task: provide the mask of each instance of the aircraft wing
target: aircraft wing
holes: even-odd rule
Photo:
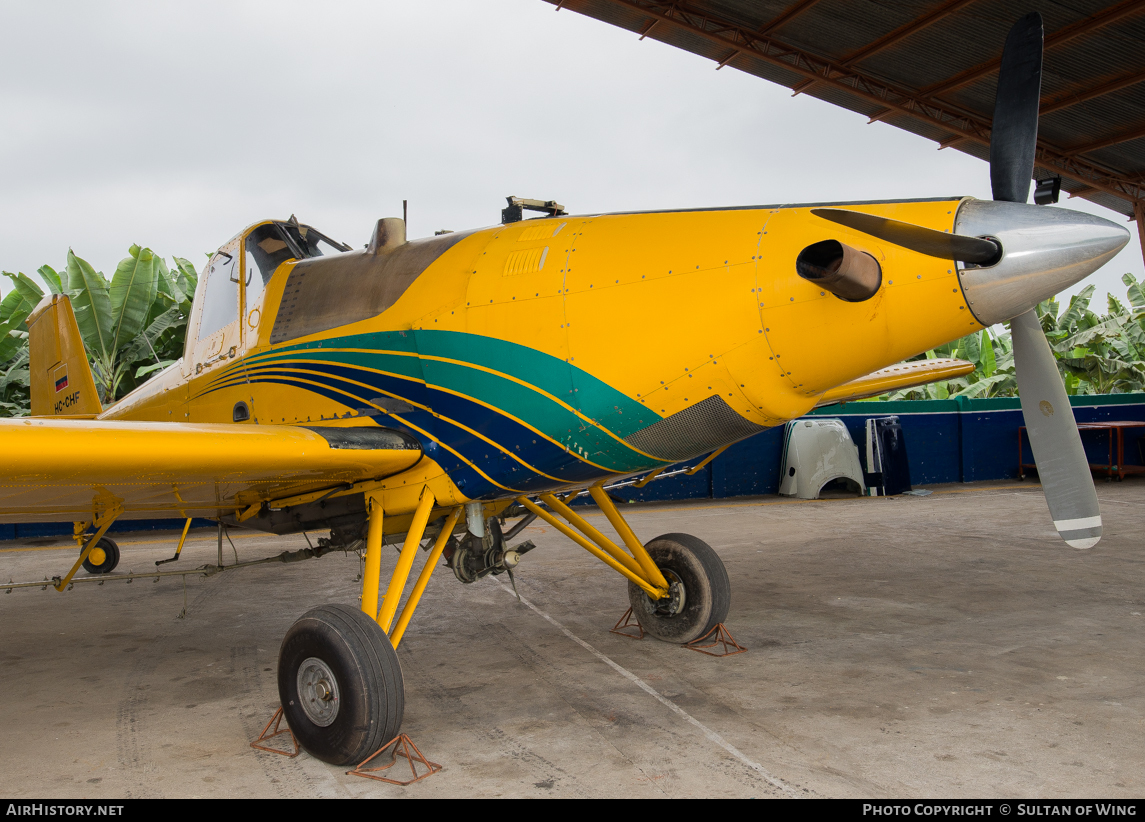
[[[875,396],[888,392],[953,378],[971,373],[976,369],[974,364],[963,360],[947,358],[900,363],[874,372],[831,389],[822,396],[816,407],[820,407]]]
[[[120,505],[124,518],[175,516],[215,516],[217,512],[231,513],[261,502],[391,476],[412,467],[422,456],[420,443],[403,433],[375,426],[327,427],[66,420],[55,418],[0,419],[0,522],[91,520],[93,515]]]

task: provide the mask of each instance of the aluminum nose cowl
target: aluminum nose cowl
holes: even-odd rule
[[[953,231],[961,235],[989,237],[999,241],[1003,255],[995,265],[980,267],[968,265],[959,269],[960,282],[972,313],[982,324],[989,325],[1008,320],[1033,308],[1039,303],[1087,277],[1119,252],[1130,239],[1130,232],[1124,227],[1105,219],[1084,213],[1051,207],[998,201],[967,200],[960,205]]]

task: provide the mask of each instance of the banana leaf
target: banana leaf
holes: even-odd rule
[[[198,274],[193,264],[184,258],[176,257],[172,257],[176,264],[176,270],[175,272],[180,280],[179,284],[181,289],[189,301],[193,298],[197,285],[198,279]]]
[[[51,294],[64,294],[64,289],[60,274],[54,270],[51,266],[43,265],[36,271],[48,286]]]
[[[115,351],[111,348],[112,330],[112,311],[108,284],[102,275],[94,270],[90,264],[78,257],[69,249],[67,261],[68,287],[78,326],[90,356],[101,356],[105,359]]]
[[[1060,331],[1070,331],[1081,320],[1088,308],[1089,303],[1096,287],[1092,284],[1070,299],[1069,307],[1058,319],[1056,327]]]
[[[18,323],[6,322],[0,322],[0,362],[7,362],[23,347],[27,347],[27,334],[15,326],[23,326],[24,318],[19,318]]]
[[[6,322],[13,316],[17,314],[21,315],[18,321],[22,323],[26,317],[34,308],[34,304],[29,303],[19,291],[12,289],[0,302],[0,322]]]
[[[142,360],[156,360],[155,349],[161,336],[170,329],[186,323],[185,318],[177,306],[169,309],[158,317],[127,346],[122,353],[123,360],[128,363],[132,363]]]
[[[5,276],[12,280],[16,290],[26,301],[30,302],[33,307],[38,304],[44,295],[42,289],[33,281],[23,273],[13,274],[9,272],[0,272]]]
[[[191,300],[182,289],[179,276],[168,268],[163,258],[157,257],[156,262],[158,277],[158,292],[168,298],[171,303],[184,307],[184,312],[189,312]]]
[[[1007,374],[994,374],[994,375],[978,380],[964,389],[952,394],[951,397],[959,397],[978,398],[990,396],[991,390],[994,386],[998,385],[1013,377]]]
[[[991,340],[987,331],[983,330],[980,350],[981,354],[979,361],[979,367],[984,377],[988,378],[994,375],[997,370],[997,363]]]
[[[175,360],[165,360],[158,363],[146,366],[142,366],[137,369],[135,373],[135,378],[140,378],[146,376],[151,373],[167,368],[175,362]]]
[[[957,356],[970,362],[978,364],[981,356],[981,347],[979,334],[971,334],[964,337],[958,341],[957,350]]]
[[[1142,284],[1137,282],[1136,278],[1130,273],[1125,273],[1122,278],[1123,283],[1127,286],[1127,299],[1134,308],[1145,308],[1145,288]]]
[[[111,334],[109,351],[116,352],[131,342],[143,330],[149,310],[157,292],[158,276],[154,255],[150,250],[134,245],[129,249],[129,256],[120,262],[111,281],[109,291],[111,314]]]

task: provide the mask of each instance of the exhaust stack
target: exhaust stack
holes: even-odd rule
[[[804,248],[797,258],[796,267],[798,275],[848,302],[861,302],[873,296],[881,285],[881,268],[873,256],[834,240],[824,240]]]

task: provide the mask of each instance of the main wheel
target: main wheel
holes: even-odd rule
[[[324,605],[307,612],[286,633],[280,651],[278,673],[279,694],[285,717],[300,746],[315,757],[335,765],[358,764],[398,734],[404,711],[404,683],[396,652],[378,623],[360,610],[344,605]]]
[[[730,606],[730,582],[724,565],[713,549],[700,539],[686,534],[665,534],[647,543],[646,549],[671,586],[669,597],[654,601],[636,584],[629,582],[629,599],[634,614],[647,632],[658,639],[675,643],[687,643],[702,636],[726,619]]]
[[[120,552],[116,543],[107,537],[102,537],[92,549],[83,563],[83,568],[91,574],[106,574],[111,572],[118,564],[120,557]]]

